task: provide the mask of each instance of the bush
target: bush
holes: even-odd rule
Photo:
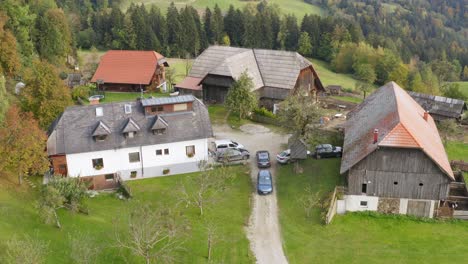
[[[257,115],[263,116],[271,118],[277,118],[277,116],[270,111],[263,107],[259,108],[254,109],[254,113]]]
[[[66,72],[60,72],[59,76],[61,80],[63,80],[67,79],[68,75]]]
[[[87,99],[89,97],[91,89],[93,89],[93,86],[91,85],[85,85],[81,86],[78,86],[72,89],[72,96],[73,100],[78,100],[79,98],[83,99]]]

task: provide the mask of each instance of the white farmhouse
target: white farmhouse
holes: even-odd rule
[[[153,98],[139,100],[131,102],[122,102],[82,106],[68,107],[50,128],[47,149],[51,162],[54,174],[63,175],[70,177],[82,177],[92,182],[92,186],[96,189],[110,188],[115,186],[117,177],[126,180],[131,180],[198,171],[198,162],[208,159],[208,141],[213,135],[207,108],[203,103],[191,95],[184,96]]]

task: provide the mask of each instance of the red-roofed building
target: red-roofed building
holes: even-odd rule
[[[341,173],[346,175],[348,186],[344,201],[346,211],[357,211],[370,210],[388,213],[406,214],[427,217],[433,217],[438,208],[449,195],[450,183],[456,180],[451,168],[434,120],[411,96],[394,82],[390,82],[379,89],[365,100],[353,113],[345,125],[345,135],[341,168]]]
[[[165,71],[165,67],[169,66],[164,56],[154,51],[113,50],[110,50],[103,55],[96,71],[91,81],[98,84],[100,89],[107,91],[138,92],[152,88],[166,90]]]

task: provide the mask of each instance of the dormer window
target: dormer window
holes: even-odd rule
[[[153,130],[153,134],[157,135],[161,135],[165,133],[166,129],[165,128],[161,128],[159,129],[155,129]]]
[[[134,136],[135,132],[128,132],[127,134],[126,132],[126,137],[129,138],[134,138]]]
[[[95,138],[94,139],[97,141],[104,141],[107,137],[107,135],[97,135],[93,137]]]
[[[92,134],[93,138],[97,141],[104,141],[107,137],[107,136],[111,134],[111,130],[110,129],[103,121],[99,121]]]
[[[132,118],[128,118],[128,119],[122,131],[122,132],[127,139],[132,139],[139,130],[140,132],[140,127]]]
[[[157,135],[161,135],[165,133],[167,128],[168,128],[168,124],[161,116],[157,116],[156,115],[155,120],[151,128],[153,134]]]

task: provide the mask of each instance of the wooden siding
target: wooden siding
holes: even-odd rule
[[[56,156],[50,156],[51,164],[55,175],[62,175],[66,176],[68,173],[67,169],[67,165],[66,156],[64,155],[58,155]]]
[[[264,98],[276,100],[283,100],[290,94],[291,90],[279,88],[269,87],[261,87],[263,88],[257,90],[258,92],[259,98]]]
[[[310,93],[313,90],[318,90],[316,86],[315,88],[315,80],[313,72],[311,68],[309,67],[301,70],[300,72],[294,88],[296,89],[299,88],[307,88]]]
[[[390,148],[380,148],[369,155],[350,169],[348,175],[348,194],[362,195],[362,183],[367,183],[367,195],[384,197],[441,200],[446,198],[448,194],[450,180],[434,163],[427,155],[420,150],[416,149]]]
[[[176,112],[175,109],[174,104],[166,104],[168,105],[153,106],[149,106],[145,107],[145,114],[150,115],[154,115],[163,113],[167,113]],[[187,105],[187,109],[181,111],[192,111],[193,109],[193,104],[192,102],[188,102],[186,103],[182,103]],[[158,108],[158,107],[162,107],[164,109],[161,111],[153,111],[152,109],[153,107]]]

